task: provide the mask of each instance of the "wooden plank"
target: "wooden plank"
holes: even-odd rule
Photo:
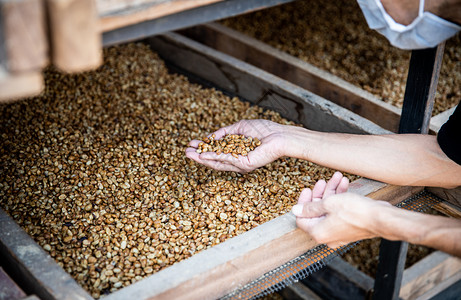
[[[5,53],[3,58],[5,61],[1,63],[10,73],[20,72],[35,71],[42,69],[48,62],[48,43],[46,31],[44,4],[42,0],[28,0],[16,1],[0,0],[0,10],[2,22],[2,43]]]
[[[370,277],[349,264],[340,257],[336,257],[325,267],[302,280],[305,285],[323,299],[367,299],[371,290],[372,290],[374,280]]]
[[[454,205],[448,202],[444,201],[443,202],[436,204],[433,208],[438,211],[448,216],[461,219],[461,208]]]
[[[303,284],[301,282],[297,282],[285,288],[279,292],[283,299],[298,300],[323,300],[311,290]]]
[[[181,33],[212,48],[237,58],[275,75],[314,93],[352,111],[357,114],[374,122],[384,128],[393,132],[397,132],[400,115],[400,109],[386,103],[369,93],[325,71],[248,36],[219,24],[206,24],[183,30]]]
[[[24,290],[28,293],[32,293],[43,299],[76,299],[81,300],[93,298],[77,284],[62,268],[57,265],[55,261],[20,228],[4,211],[0,209],[0,250],[0,256],[2,259],[2,265],[8,272],[12,278],[21,283]]]
[[[0,299],[21,299],[25,297],[26,297],[26,295],[22,289],[11,279],[2,267],[0,267]]]
[[[435,287],[440,286],[444,281],[448,280],[453,276],[461,274],[461,259],[454,257],[442,252],[437,251],[424,258],[420,262],[405,270],[402,282],[402,287],[400,291],[400,298],[408,300],[416,299]]]
[[[106,46],[137,40],[159,34],[188,27],[237,15],[285,3],[291,2],[294,0],[227,0],[225,1],[219,1],[206,5],[201,6],[156,18],[137,22],[123,27],[113,28],[107,28],[103,32],[103,44]],[[123,18],[129,18],[129,14],[125,14]]]
[[[373,123],[325,99],[253,66],[174,33],[151,38],[145,41],[168,63],[179,66],[184,70],[212,83],[219,88],[229,93],[236,94],[245,99],[260,106],[278,111],[284,117],[302,124],[306,127],[316,130],[355,133],[367,133],[382,134],[391,133]]]
[[[102,62],[102,42],[100,33],[98,27],[98,18],[96,8],[95,0],[46,0],[47,4],[50,27],[50,32],[52,59],[53,64],[61,70],[65,72],[79,72],[93,69],[99,66]]]
[[[100,30],[104,32],[146,21],[173,14],[183,11],[215,3],[224,0],[176,0],[164,1],[146,0],[142,1],[112,0],[97,0],[97,6],[98,14],[100,17]]]
[[[15,100],[26,97],[35,96],[39,94],[43,90],[44,86],[44,80],[41,72],[36,71],[16,73],[17,74],[8,74],[5,70],[0,67],[0,102],[6,102]]]
[[[263,274],[298,256],[317,245],[306,233],[297,228],[294,215],[287,213],[223,243],[206,250],[123,289],[107,296],[107,300],[124,299],[131,297],[139,299],[216,299],[242,286]],[[351,191],[367,195],[387,186],[384,184],[365,179],[361,179],[351,184]]]
[[[430,290],[416,299],[417,300],[427,300],[425,299],[437,300],[458,299],[461,294],[461,272],[459,272],[454,275],[446,280],[440,283]]]
[[[427,187],[427,190],[432,193],[450,203],[456,207],[460,210],[461,210],[461,187],[459,187],[452,189],[447,189],[435,187]]]

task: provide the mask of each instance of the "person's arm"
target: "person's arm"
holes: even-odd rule
[[[305,202],[293,208],[293,212],[297,217],[297,226],[307,232],[319,243],[324,243],[333,248],[358,240],[375,237],[381,237],[391,240],[402,240],[411,243],[430,247],[461,257],[461,220],[446,217],[436,216],[413,212],[391,206],[387,202],[377,201],[351,193],[335,194],[319,202]],[[318,221],[312,223],[312,218]]]
[[[461,185],[461,166],[446,156],[437,143],[436,136],[416,134],[364,135],[327,133],[313,131],[302,128],[292,128],[286,136],[285,146],[282,152],[286,156],[294,157],[311,161],[330,168],[397,185],[426,186],[434,186],[452,188]]]
[[[414,134],[365,135],[330,133],[318,132],[299,127],[282,125],[263,120],[245,120],[216,131],[216,139],[220,138],[226,134],[242,134],[259,138],[263,143],[246,157],[240,156],[236,158],[229,154],[219,154],[209,152],[200,154],[195,152],[199,141],[191,141],[190,146],[186,151],[186,155],[200,163],[215,169],[246,173],[271,162],[280,157],[287,156],[307,160],[330,168],[397,185],[453,187],[461,186],[461,166],[456,163],[446,156],[439,146],[435,136]]]

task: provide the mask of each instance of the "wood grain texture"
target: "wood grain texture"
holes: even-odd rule
[[[134,1],[122,0],[97,0],[98,15],[100,16],[100,30],[104,32],[131,25],[145,21],[154,19],[187,10],[203,6],[222,1],[224,0],[171,0],[167,1],[143,0]]]
[[[48,62],[48,41],[46,33],[46,25],[44,4],[42,0],[33,0],[11,1],[2,0],[0,3],[0,10],[2,19],[3,41],[2,41],[5,53],[6,62],[1,63],[6,68],[9,73],[36,71],[45,67]]]
[[[456,218],[461,219],[461,208],[450,203],[445,201],[442,202],[437,204],[432,208],[448,216],[450,216]]]
[[[54,65],[64,72],[79,72],[97,68],[102,62],[102,39],[99,31],[95,0],[46,0],[47,4],[50,26],[50,36],[52,48],[52,61]]]
[[[2,258],[2,264],[8,271],[12,278],[20,278],[23,289],[33,293],[42,299],[62,299],[89,300],[93,298],[86,292],[60,267],[56,263],[45,251],[28,236],[26,232],[19,227],[4,211],[0,209],[0,250],[0,255]]]
[[[461,272],[461,259],[454,257],[442,252],[437,251],[424,258],[420,262],[405,270],[402,282],[402,286],[399,295],[401,299],[410,300],[416,299],[433,288],[440,285],[451,277]]]
[[[366,91],[351,84],[330,73],[272,47],[251,37],[216,23],[196,26],[179,32],[212,48],[237,58],[295,84],[335,103],[352,111],[357,114],[374,122],[384,128],[393,132],[397,132],[400,115],[400,109],[384,102]]]
[[[0,268],[0,299],[22,299],[26,297],[26,295],[22,289],[18,286],[16,282],[11,279],[11,278],[5,271],[1,266]]]
[[[452,189],[448,189],[433,187],[428,187],[427,190],[432,193],[450,203],[456,207],[461,211],[461,187],[459,187]]]

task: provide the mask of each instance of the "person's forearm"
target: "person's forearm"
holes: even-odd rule
[[[318,164],[338,170],[397,185],[455,187],[461,185],[461,166],[449,159],[439,147],[435,136],[414,134],[406,135],[393,134],[387,135],[364,135],[329,133],[317,132],[298,127],[289,126],[284,133],[285,138],[282,151],[283,155],[311,161]]]
[[[461,257],[461,220],[445,217],[417,213],[393,207],[388,207],[384,208],[380,207],[374,214],[371,227],[376,233],[376,235],[391,240],[402,240],[414,244],[422,245],[433,248]]]

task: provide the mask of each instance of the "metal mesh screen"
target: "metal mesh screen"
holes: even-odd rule
[[[320,245],[308,251],[302,255],[275,269],[263,275],[257,279],[241,288],[223,297],[222,300],[239,299],[256,299],[280,290],[296,282],[305,278],[314,272],[325,266],[334,258],[343,254],[360,242],[356,242],[335,249],[331,249],[325,245]],[[395,206],[408,210],[422,212],[441,202],[443,200],[426,191],[423,191],[403,201]]]

